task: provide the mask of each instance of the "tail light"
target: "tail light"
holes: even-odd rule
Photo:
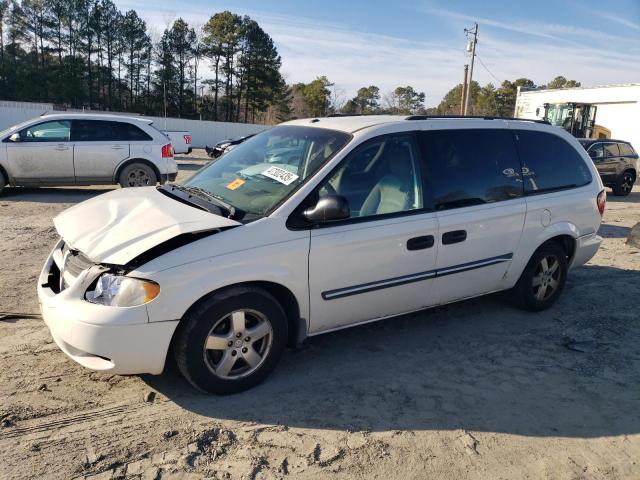
[[[600,215],[603,216],[605,210],[606,202],[606,197],[607,199],[606,192],[603,190],[598,194],[597,199],[597,205]]]
[[[184,135],[185,143],[188,145],[192,144],[191,143],[191,135]]]
[[[170,143],[163,146],[162,147],[162,158],[169,158],[173,157],[173,152],[172,143],[171,145]]]

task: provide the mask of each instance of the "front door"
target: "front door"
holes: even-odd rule
[[[119,136],[116,127],[116,122],[91,120],[73,120],[72,139],[74,143],[74,158],[76,179],[78,183],[97,181],[111,181],[117,166],[125,159],[129,157],[129,141],[118,140]]]
[[[312,334],[415,310],[431,304],[431,288],[435,274],[438,228],[436,214],[425,209],[421,161],[414,134],[395,134],[376,138],[359,147],[346,158],[328,178],[319,190],[318,195],[342,195],[348,200],[352,216],[347,220],[321,225],[311,231],[309,267],[309,283],[311,312],[310,330]]]
[[[439,303],[445,303],[501,289],[503,279],[520,242],[526,213],[520,164],[512,133],[504,129],[475,128],[471,129],[450,129],[425,131],[421,133],[421,143],[426,163],[426,175],[433,197],[439,226],[437,272],[433,293],[433,300]]]
[[[20,185],[43,184],[53,185],[60,184],[74,184],[73,148],[70,139],[70,128],[71,122],[67,120],[57,120],[44,122],[25,128],[19,132],[19,141],[7,143],[7,154],[10,167],[15,183]]]

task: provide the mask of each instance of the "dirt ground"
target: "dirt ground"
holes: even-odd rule
[[[0,320],[0,479],[47,478],[141,478],[146,479],[253,478],[377,478],[510,479],[515,478],[600,479],[640,478],[640,250],[624,244],[630,228],[640,220],[640,190],[638,186],[624,201],[610,195],[601,232],[606,239],[596,257],[585,266],[572,271],[560,302],[544,313],[526,313],[512,307],[498,294],[310,339],[302,350],[288,351],[273,375],[259,387],[235,396],[217,397],[197,393],[182,379],[171,362],[162,376],[117,376],[94,373],[75,364],[56,347],[41,319],[22,316]],[[103,192],[107,188],[7,189],[0,199],[0,246],[3,260],[0,275],[0,312],[38,313],[35,285],[39,271],[56,237],[51,218],[73,204]],[[182,179],[205,163],[191,156],[179,161]]]

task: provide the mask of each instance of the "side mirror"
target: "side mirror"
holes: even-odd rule
[[[14,133],[7,139],[11,142],[20,142],[21,140],[20,134],[18,133]]]
[[[303,215],[306,220],[310,222],[322,222],[342,220],[346,219],[350,217],[350,210],[348,202],[345,197],[338,195],[330,195],[321,197],[315,206],[307,209],[303,213]]]

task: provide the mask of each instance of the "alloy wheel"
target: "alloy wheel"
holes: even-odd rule
[[[134,187],[145,186],[150,185],[151,181],[148,174],[145,170],[141,169],[133,169],[129,174],[127,179],[129,186]]]
[[[631,192],[634,182],[633,175],[629,173],[625,173],[622,178],[621,187],[621,188],[625,193],[627,192]]]
[[[538,301],[542,301],[546,300],[555,292],[559,285],[561,271],[559,268],[559,261],[557,257],[553,256],[545,256],[540,262],[537,267],[532,281],[532,285],[535,297]]]
[[[273,328],[268,318],[258,311],[246,309],[235,311],[217,320],[207,335],[204,346],[204,357],[206,365],[217,377],[225,379],[236,379],[248,376],[258,369],[269,355],[271,348],[273,336]]]

